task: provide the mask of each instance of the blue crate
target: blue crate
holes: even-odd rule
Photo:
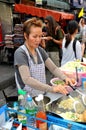
[[[40,119],[41,118],[37,118],[35,119],[39,119],[46,122],[48,123],[48,130],[70,130],[68,129],[73,130],[86,130],[86,124],[82,124],[67,120],[64,120],[63,118],[52,116],[54,115],[47,114],[47,120]],[[6,106],[8,105],[4,105],[4,106],[0,108],[0,122],[1,124],[8,120],[9,118],[7,114],[7,111],[12,111],[18,113],[23,114],[27,116],[29,115],[22,113],[15,110],[10,109]],[[32,128],[35,130],[40,130],[37,128]],[[51,126],[55,126],[53,129],[53,127],[50,129]],[[27,126],[27,125],[28,124],[24,125]],[[3,120],[2,118],[3,116]]]
[[[4,106],[0,108],[0,126],[4,124],[6,120],[6,115],[4,114],[6,114],[5,111],[5,110],[7,106],[5,104]]]
[[[48,114],[47,115],[48,121],[49,121],[53,124],[61,127],[64,128],[72,130],[86,130],[86,124],[83,124],[71,121],[63,119],[63,118],[56,117],[52,115]],[[56,130],[60,130],[60,129],[53,129]],[[62,128],[61,130],[64,130]]]

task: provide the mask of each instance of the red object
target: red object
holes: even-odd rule
[[[2,27],[0,23],[0,42],[2,42]]]
[[[44,129],[42,130],[47,130],[47,123],[41,120],[36,120],[36,124],[37,128],[42,129],[40,130]],[[38,111],[36,115],[37,118],[40,118],[44,120],[48,120],[47,119],[46,113],[42,111]]]
[[[33,6],[26,5],[22,4],[15,4],[15,8],[14,9],[16,12],[30,14],[33,16],[43,17],[44,18],[49,15],[51,15],[56,19],[54,20],[58,21],[62,19],[68,19],[66,20],[74,19],[74,15],[69,13],[61,12],[53,10],[48,9],[40,8]]]
[[[86,66],[86,63],[81,63],[81,65]]]
[[[16,128],[20,125],[17,123],[13,123],[13,127],[17,127]],[[27,130],[27,127],[23,126],[22,125],[22,130]]]

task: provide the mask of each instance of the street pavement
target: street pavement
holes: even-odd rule
[[[5,100],[5,98],[2,91],[3,89],[5,93],[7,96],[13,96],[17,95],[17,92],[14,78],[14,69],[13,65],[9,65],[5,63],[1,63],[3,64],[0,64],[0,107],[6,103]]]

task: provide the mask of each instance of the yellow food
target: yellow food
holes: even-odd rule
[[[69,62],[59,68],[62,68],[60,69],[64,71],[75,72],[75,67],[77,67],[80,73],[81,72],[86,72],[86,66],[81,65],[81,62],[74,61],[70,61],[72,62]]]
[[[70,112],[67,112],[59,114],[59,115],[65,119],[79,122],[85,122],[83,119],[83,114],[80,114],[69,111]]]
[[[86,109],[83,113],[83,121],[86,122]]]
[[[71,110],[74,109],[74,104],[73,106],[74,102],[71,98],[69,98],[65,100],[62,100],[58,106],[60,108]],[[77,97],[73,98],[77,101],[79,100]]]
[[[70,110],[73,109],[73,100],[69,98],[69,99],[64,100],[60,102],[59,107],[59,108],[68,109]]]
[[[70,112],[61,113],[61,114],[59,115],[65,119],[74,121],[78,121],[79,117],[78,115],[70,111]]]

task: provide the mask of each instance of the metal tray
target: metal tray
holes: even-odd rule
[[[65,112],[71,111],[68,109],[60,108],[59,107],[60,102],[69,98],[70,97],[64,96],[63,96],[58,99],[50,103],[46,108],[47,113],[58,117],[63,118],[63,117],[60,116],[60,113]],[[84,105],[81,98],[81,94],[80,96],[77,92],[73,91],[71,94],[71,96],[75,98],[76,97],[81,101],[83,105]],[[74,109],[71,110],[73,113],[75,113]],[[86,123],[84,122],[78,122],[81,123]],[[86,109],[86,106],[84,106],[85,107]],[[64,118],[64,119],[65,119],[66,118]]]

